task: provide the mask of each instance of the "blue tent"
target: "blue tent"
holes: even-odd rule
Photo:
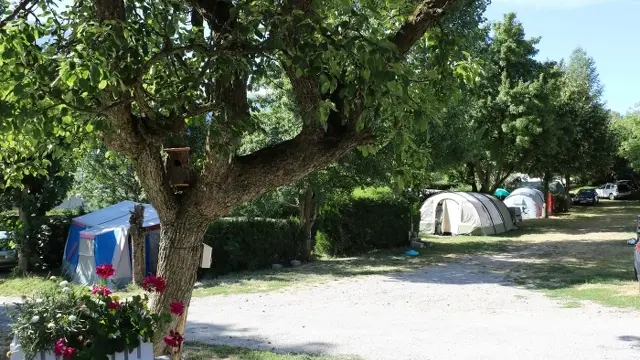
[[[135,203],[131,201],[125,201],[73,219],[69,232],[64,252],[63,267],[74,283],[89,285],[97,283],[97,277],[95,273],[96,265],[111,264],[116,271],[112,282],[112,286],[119,287],[124,286],[130,282],[132,277],[131,260],[131,248],[128,234],[130,213],[134,209]],[[150,204],[143,204],[145,208],[143,226],[148,232],[145,245],[146,273],[154,273],[157,262],[160,223],[157,213]]]

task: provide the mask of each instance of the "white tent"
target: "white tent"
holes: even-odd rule
[[[545,200],[543,192],[537,189],[529,188],[519,188],[511,193],[504,201],[505,205],[508,207],[513,207],[520,208],[523,219],[527,219],[540,218],[544,217]]]
[[[511,215],[504,203],[493,196],[479,193],[463,192],[443,192],[432,196],[425,201],[421,208],[420,235],[444,234],[459,235],[465,234],[478,235],[489,235],[501,233],[515,229]]]

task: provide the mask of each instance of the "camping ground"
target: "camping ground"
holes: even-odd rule
[[[596,207],[575,207],[570,214],[541,220],[529,220],[518,230],[498,237],[478,237],[432,238],[433,246],[423,250],[421,256],[411,258],[403,257],[401,249],[345,259],[328,259],[295,269],[234,274],[199,284],[190,312],[187,339],[197,342],[283,352],[321,353],[331,355],[358,355],[368,359],[387,359],[394,355],[407,360],[427,347],[435,359],[453,355],[463,358],[474,348],[479,357],[491,355],[493,338],[509,344],[502,352],[505,356],[525,351],[536,358],[564,358],[581,348],[592,359],[637,357],[640,337],[636,326],[640,318],[640,296],[637,282],[633,281],[632,250],[624,241],[633,236],[636,215],[640,210],[640,202],[604,201]],[[0,285],[0,295],[14,297],[26,294],[47,283],[43,278],[13,279],[6,273]],[[474,332],[460,345],[459,332],[462,327]],[[422,332],[423,342],[412,342],[416,332]],[[525,342],[515,340],[520,336],[530,338]],[[238,355],[237,359],[261,358]],[[561,330],[548,330],[554,326]]]

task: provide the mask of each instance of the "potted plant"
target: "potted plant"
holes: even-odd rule
[[[14,337],[10,353],[11,360],[37,359],[71,359],[86,360],[132,359],[153,360],[153,346],[151,342],[156,332],[171,321],[171,315],[180,316],[184,311],[184,305],[180,302],[172,302],[170,310],[159,314],[151,313],[148,306],[149,294],[153,292],[162,293],[166,287],[166,281],[160,277],[150,275],[145,278],[142,285],[145,293],[122,301],[105,285],[115,272],[110,264],[97,266],[96,271],[101,283],[90,288],[72,288],[67,281],[63,281],[31,299],[24,299],[23,303],[16,304],[13,327]],[[163,340],[174,349],[179,349],[184,338],[177,332],[172,330]]]

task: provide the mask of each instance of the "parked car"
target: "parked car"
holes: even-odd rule
[[[632,195],[631,189],[627,185],[623,184],[619,184],[607,183],[596,190],[597,194],[599,198],[608,198],[611,200],[627,198]]]
[[[8,235],[6,231],[0,231],[0,269],[4,269],[16,267],[18,263],[18,259],[17,252],[13,249],[8,248]]]
[[[583,204],[595,205],[599,203],[599,197],[595,189],[581,189],[576,195],[572,197],[572,202],[574,205]]]
[[[629,187],[632,192],[636,192],[636,191],[640,190],[639,186],[638,185],[635,181],[631,180],[619,180],[615,183],[618,185],[625,185]]]

